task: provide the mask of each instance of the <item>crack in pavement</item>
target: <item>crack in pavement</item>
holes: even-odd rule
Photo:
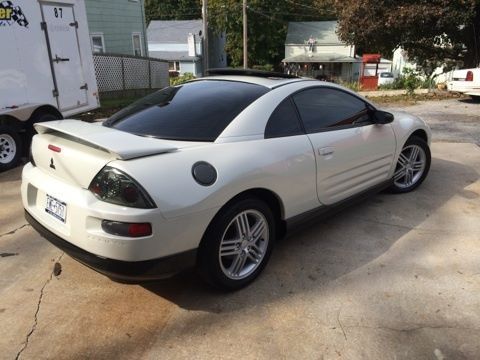
[[[7,235],[11,235],[24,228],[25,227],[29,226],[31,225],[27,223],[25,224],[24,224],[17,228],[8,232],[4,233],[0,235],[0,238]]]
[[[384,326],[378,326],[356,325],[347,325],[346,328],[355,328],[374,329],[387,330],[397,332],[405,332],[403,333],[413,332],[425,329],[452,329],[461,330],[476,331],[480,331],[480,328],[473,328],[457,326],[440,325],[434,326],[425,325],[423,326],[418,325],[416,326],[404,328],[395,328]]]
[[[342,308],[343,304],[339,309],[337,315],[337,321],[343,333],[345,340],[348,341],[346,334],[346,333],[342,324],[340,320],[340,315]]]
[[[18,360],[23,352],[24,351],[25,351],[28,346],[30,338],[33,334],[35,332],[38,322],[38,316],[43,298],[44,295],[44,291],[46,287],[51,281],[53,278],[54,274],[54,270],[52,268],[52,270],[49,277],[43,285],[40,291],[39,300],[38,298],[37,307],[34,316],[34,321],[32,326],[26,337],[25,341],[23,342],[22,347],[17,354],[14,360]],[[60,256],[55,260],[54,265],[60,261],[64,254],[64,252],[62,252]]]

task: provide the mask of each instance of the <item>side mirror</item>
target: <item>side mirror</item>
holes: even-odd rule
[[[394,115],[388,112],[380,110],[376,110],[374,114],[374,120],[376,124],[387,124],[393,122],[394,118]]]

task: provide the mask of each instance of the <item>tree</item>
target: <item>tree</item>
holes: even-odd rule
[[[278,65],[283,57],[284,53],[284,43],[286,35],[288,21],[308,21],[332,19],[332,14],[323,4],[310,0],[303,1],[297,0],[248,0],[248,29],[249,39],[248,43],[249,65],[265,65],[269,64]],[[209,27],[217,33],[226,33],[226,51],[229,58],[229,65],[234,67],[243,65],[243,33],[242,0],[209,0]],[[201,18],[201,0],[145,0],[145,9],[147,21],[156,20],[184,20]]]
[[[339,19],[339,35],[342,40],[355,45],[370,52],[378,52],[386,56],[399,47],[403,48],[411,59],[416,63],[427,77],[431,76],[436,67],[443,66],[447,69],[452,67],[455,63],[460,62],[466,67],[472,67],[478,64],[478,46],[480,46],[480,0],[395,0],[359,0],[355,1],[343,0],[335,0],[335,6]]]
[[[288,0],[248,0],[247,16],[248,20],[248,51],[249,65],[265,65],[270,64],[277,67],[284,55],[284,45],[289,21],[315,21],[332,19],[332,13],[325,5],[326,1],[306,0],[302,1]],[[210,24],[217,32],[225,31],[227,36],[226,51],[229,57],[231,66],[239,66],[243,64],[243,35],[242,0],[209,0]]]
[[[145,12],[147,23],[153,20],[189,20],[201,18],[201,0],[145,0]]]

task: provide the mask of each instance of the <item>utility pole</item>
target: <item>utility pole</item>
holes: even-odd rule
[[[208,56],[208,0],[202,0],[202,7],[203,29],[203,69],[203,76],[206,76],[206,73],[209,67]]]
[[[244,69],[248,69],[248,50],[247,46],[248,42],[247,21],[247,0],[243,0],[243,57],[244,57],[243,61],[243,65]]]

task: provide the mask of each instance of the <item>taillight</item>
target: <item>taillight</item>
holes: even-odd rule
[[[466,75],[465,81],[473,81],[473,73],[472,71],[468,71]]]
[[[104,231],[110,234],[121,236],[130,237],[141,237],[148,236],[152,234],[152,228],[150,223],[129,223],[119,222],[115,221],[103,220],[101,226]]]
[[[110,203],[129,207],[140,208],[154,208],[156,207],[153,201],[143,188],[136,181],[126,174],[117,169],[107,166],[102,169],[95,177],[90,184],[89,189],[98,199]]]

